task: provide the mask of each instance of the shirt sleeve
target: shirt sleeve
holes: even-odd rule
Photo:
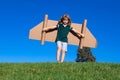
[[[74,28],[70,26],[70,30],[72,30]]]
[[[59,24],[55,26],[57,27],[55,28],[59,28]]]

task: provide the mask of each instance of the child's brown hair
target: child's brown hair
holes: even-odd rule
[[[69,15],[65,14],[61,17],[60,21],[58,21],[58,24],[63,24],[63,20],[67,18],[68,20],[68,25],[71,26],[71,22],[72,23],[70,18]]]

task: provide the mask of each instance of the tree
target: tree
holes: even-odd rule
[[[97,59],[93,56],[91,51],[89,47],[85,47],[82,49],[78,48],[77,53],[77,57],[76,62],[95,62],[96,60]]]

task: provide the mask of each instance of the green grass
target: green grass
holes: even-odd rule
[[[0,80],[120,80],[120,64],[106,63],[0,63]]]

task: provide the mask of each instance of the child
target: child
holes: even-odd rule
[[[56,56],[57,62],[64,62],[65,53],[67,52],[67,48],[68,38],[67,39],[68,34],[70,31],[71,29],[73,31],[80,36],[84,37],[84,35],[76,30],[72,27],[71,26],[71,21],[69,16],[65,14],[66,15],[63,15],[61,19],[60,18],[60,22],[59,20],[57,26],[47,27],[42,30],[44,31],[48,31],[48,30],[57,28],[58,32],[57,33],[56,41],[57,45],[58,49],[57,47],[57,52]],[[60,60],[60,54],[62,50],[62,57]]]

